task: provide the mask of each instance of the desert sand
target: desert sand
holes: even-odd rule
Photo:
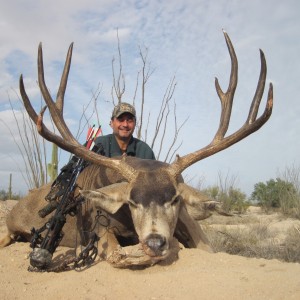
[[[135,270],[114,268],[105,261],[98,261],[88,269],[67,271],[59,273],[37,273],[28,271],[29,261],[28,256],[31,250],[28,243],[16,243],[0,250],[0,273],[1,299],[121,299],[220,299],[300,299],[300,263],[286,263],[275,260],[256,259],[230,255],[223,253],[209,253],[196,249],[183,249],[179,251],[178,258],[167,263],[162,263],[143,269]],[[5,215],[12,204],[1,201],[0,236],[5,234]],[[65,255],[71,251],[67,248],[60,247],[54,256]]]

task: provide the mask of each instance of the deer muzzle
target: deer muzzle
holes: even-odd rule
[[[168,252],[168,244],[166,238],[158,234],[151,234],[147,236],[145,240],[142,244],[143,246],[143,248],[146,254],[152,257],[157,257],[166,256]]]

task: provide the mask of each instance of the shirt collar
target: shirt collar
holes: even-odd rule
[[[114,156],[120,156],[123,154],[117,142],[115,135],[112,134],[111,151],[112,152],[111,155]],[[133,137],[131,137],[131,138],[128,145],[126,150],[126,154],[129,156],[135,156],[136,152],[136,143]]]

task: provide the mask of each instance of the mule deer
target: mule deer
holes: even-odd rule
[[[65,236],[60,245],[74,247],[74,237],[76,233],[76,226],[82,229],[87,230],[91,228],[96,209],[105,211],[110,220],[110,230],[100,231],[100,241],[101,255],[115,266],[129,266],[137,264],[147,265],[166,258],[175,246],[174,237],[186,247],[195,247],[210,250],[207,240],[196,220],[205,218],[209,215],[210,199],[199,191],[184,183],[181,173],[190,166],[199,161],[231,146],[261,128],[267,121],[271,115],[273,104],[273,89],[270,83],[266,106],[261,116],[257,117],[260,104],[265,86],[267,68],[264,54],[260,49],[261,69],[258,84],[247,118],[243,126],[235,132],[226,136],[230,120],[233,99],[237,84],[238,76],[238,62],[233,46],[226,32],[223,32],[231,59],[231,72],[229,85],[227,91],[223,92],[216,78],[215,82],[216,90],[221,102],[221,115],[218,129],[210,144],[194,152],[181,157],[177,156],[176,160],[171,164],[150,160],[144,160],[132,157],[108,158],[92,152],[79,143],[72,135],[63,118],[64,97],[66,89],[72,54],[73,43],[69,48],[59,88],[55,103],[51,97],[44,79],[43,57],[41,43],[38,52],[38,80],[40,89],[46,104],[39,114],[35,112],[25,91],[22,74],[20,78],[20,91],[26,109],[32,120],[36,123],[38,132],[47,140],[91,163],[81,174],[77,182],[78,190],[84,197],[86,201],[82,209],[82,217],[79,221],[70,217],[65,228]],[[38,217],[37,211],[43,206],[44,198],[51,186],[47,185],[25,197],[11,212],[7,219],[7,225],[9,233],[1,242],[2,246],[6,245],[11,242],[12,236],[21,235],[28,239],[30,235],[30,228],[44,223],[42,219]],[[43,122],[43,115],[47,107],[50,112],[53,120],[61,136],[50,131]],[[122,238],[132,241],[125,244],[120,248]]]

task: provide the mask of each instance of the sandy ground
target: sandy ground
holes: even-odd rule
[[[88,269],[81,271],[74,270],[61,273],[34,273],[27,270],[29,264],[28,255],[31,251],[28,243],[17,243],[0,250],[0,299],[7,299],[61,299],[177,299],[300,299],[300,264],[284,263],[276,260],[252,259],[222,253],[212,254],[206,253],[197,249],[184,249],[180,251],[178,259],[170,264],[158,265],[141,270],[117,269],[111,267],[108,263],[99,261]],[[0,232],[1,236],[5,231],[5,226],[3,220],[3,215],[8,209],[2,205],[1,212]],[[60,247],[56,255],[62,255],[68,252],[67,248]]]

